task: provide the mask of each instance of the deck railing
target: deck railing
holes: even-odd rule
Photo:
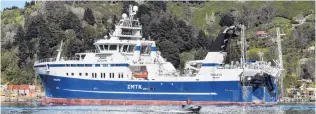
[[[36,59],[35,64],[39,63],[48,62],[52,62],[56,61],[56,58],[46,58],[44,59],[37,60]]]

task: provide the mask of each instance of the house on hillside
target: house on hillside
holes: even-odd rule
[[[298,21],[298,25],[304,24],[306,22],[306,18],[305,17],[301,15],[297,15],[296,18],[297,23]]]
[[[256,34],[257,38],[260,39],[267,38],[267,33],[264,31],[257,31]]]

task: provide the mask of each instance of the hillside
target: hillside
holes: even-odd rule
[[[109,2],[60,1],[56,2],[27,2],[24,8],[19,9],[15,7],[5,9],[1,14],[1,62],[1,69],[2,83],[9,82],[13,84],[23,84],[33,83],[35,74],[32,67],[35,60],[44,58],[55,57],[57,48],[62,40],[65,42],[63,56],[72,56],[76,53],[94,49],[93,41],[102,38],[110,31],[121,16],[122,12],[126,12],[129,4],[134,4],[139,6],[139,11],[137,15],[143,26],[143,35],[146,39],[150,38],[156,41],[158,48],[162,51],[162,56],[172,63],[180,70],[184,67],[185,61],[195,59],[203,59],[221,29],[234,24],[242,24],[247,25],[248,59],[255,59],[260,60],[258,52],[264,52],[263,60],[270,61],[277,58],[276,44],[273,39],[276,27],[281,27],[281,31],[286,34],[282,39],[284,65],[286,73],[285,87],[294,87],[299,85],[298,79],[302,78],[309,79],[315,75],[314,55],[314,51],[309,49],[315,44],[315,7],[313,2],[285,2],[281,1],[273,2],[261,2],[257,1],[245,2],[146,2],[139,3],[133,2]],[[234,38],[227,49],[228,53],[227,61],[238,61],[240,56],[239,51],[238,38]],[[255,35],[257,31],[264,31],[268,34],[268,38],[259,38]],[[305,23],[299,23],[297,19],[306,18]]]

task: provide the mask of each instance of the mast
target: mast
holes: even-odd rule
[[[283,97],[284,92],[283,83],[284,73],[282,72],[283,70],[283,62],[282,55],[281,40],[281,36],[285,35],[286,34],[281,34],[280,32],[280,28],[278,27],[276,28],[277,32],[276,30],[277,34],[277,40],[276,38],[277,42],[278,52],[279,57],[278,55],[279,59],[279,67],[281,70],[280,79],[280,83],[278,83],[282,85],[280,85],[281,91],[280,96]]]
[[[243,68],[245,65],[245,53],[246,55],[245,46],[245,26],[243,25],[241,25],[241,64]]]
[[[60,59],[61,54],[62,50],[63,41],[61,41],[61,43],[60,48],[56,51],[58,51],[58,54],[56,60],[57,63]]]

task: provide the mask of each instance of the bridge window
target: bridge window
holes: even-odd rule
[[[127,52],[128,46],[129,45],[123,45],[123,52]]]
[[[67,64],[66,63],[66,67],[69,67],[71,65]]]
[[[99,45],[101,51],[105,50],[104,49],[103,45]]]
[[[107,45],[102,45],[104,46],[104,50],[107,51],[108,51],[109,46]]]
[[[67,76],[70,74],[66,73]]]
[[[150,54],[151,50],[151,46],[149,45],[142,45],[141,47],[140,54]]]
[[[122,52],[122,49],[120,48],[124,47],[122,45],[118,45],[118,48],[119,52]]]
[[[88,76],[88,73],[85,73],[86,76]]]
[[[82,73],[79,73],[79,76],[82,76]]]
[[[129,45],[128,47],[128,51],[126,52],[134,52],[135,48],[135,45]]]
[[[110,45],[109,50],[112,51],[117,50],[117,45]]]
[[[71,73],[72,76],[74,76],[74,73]]]

